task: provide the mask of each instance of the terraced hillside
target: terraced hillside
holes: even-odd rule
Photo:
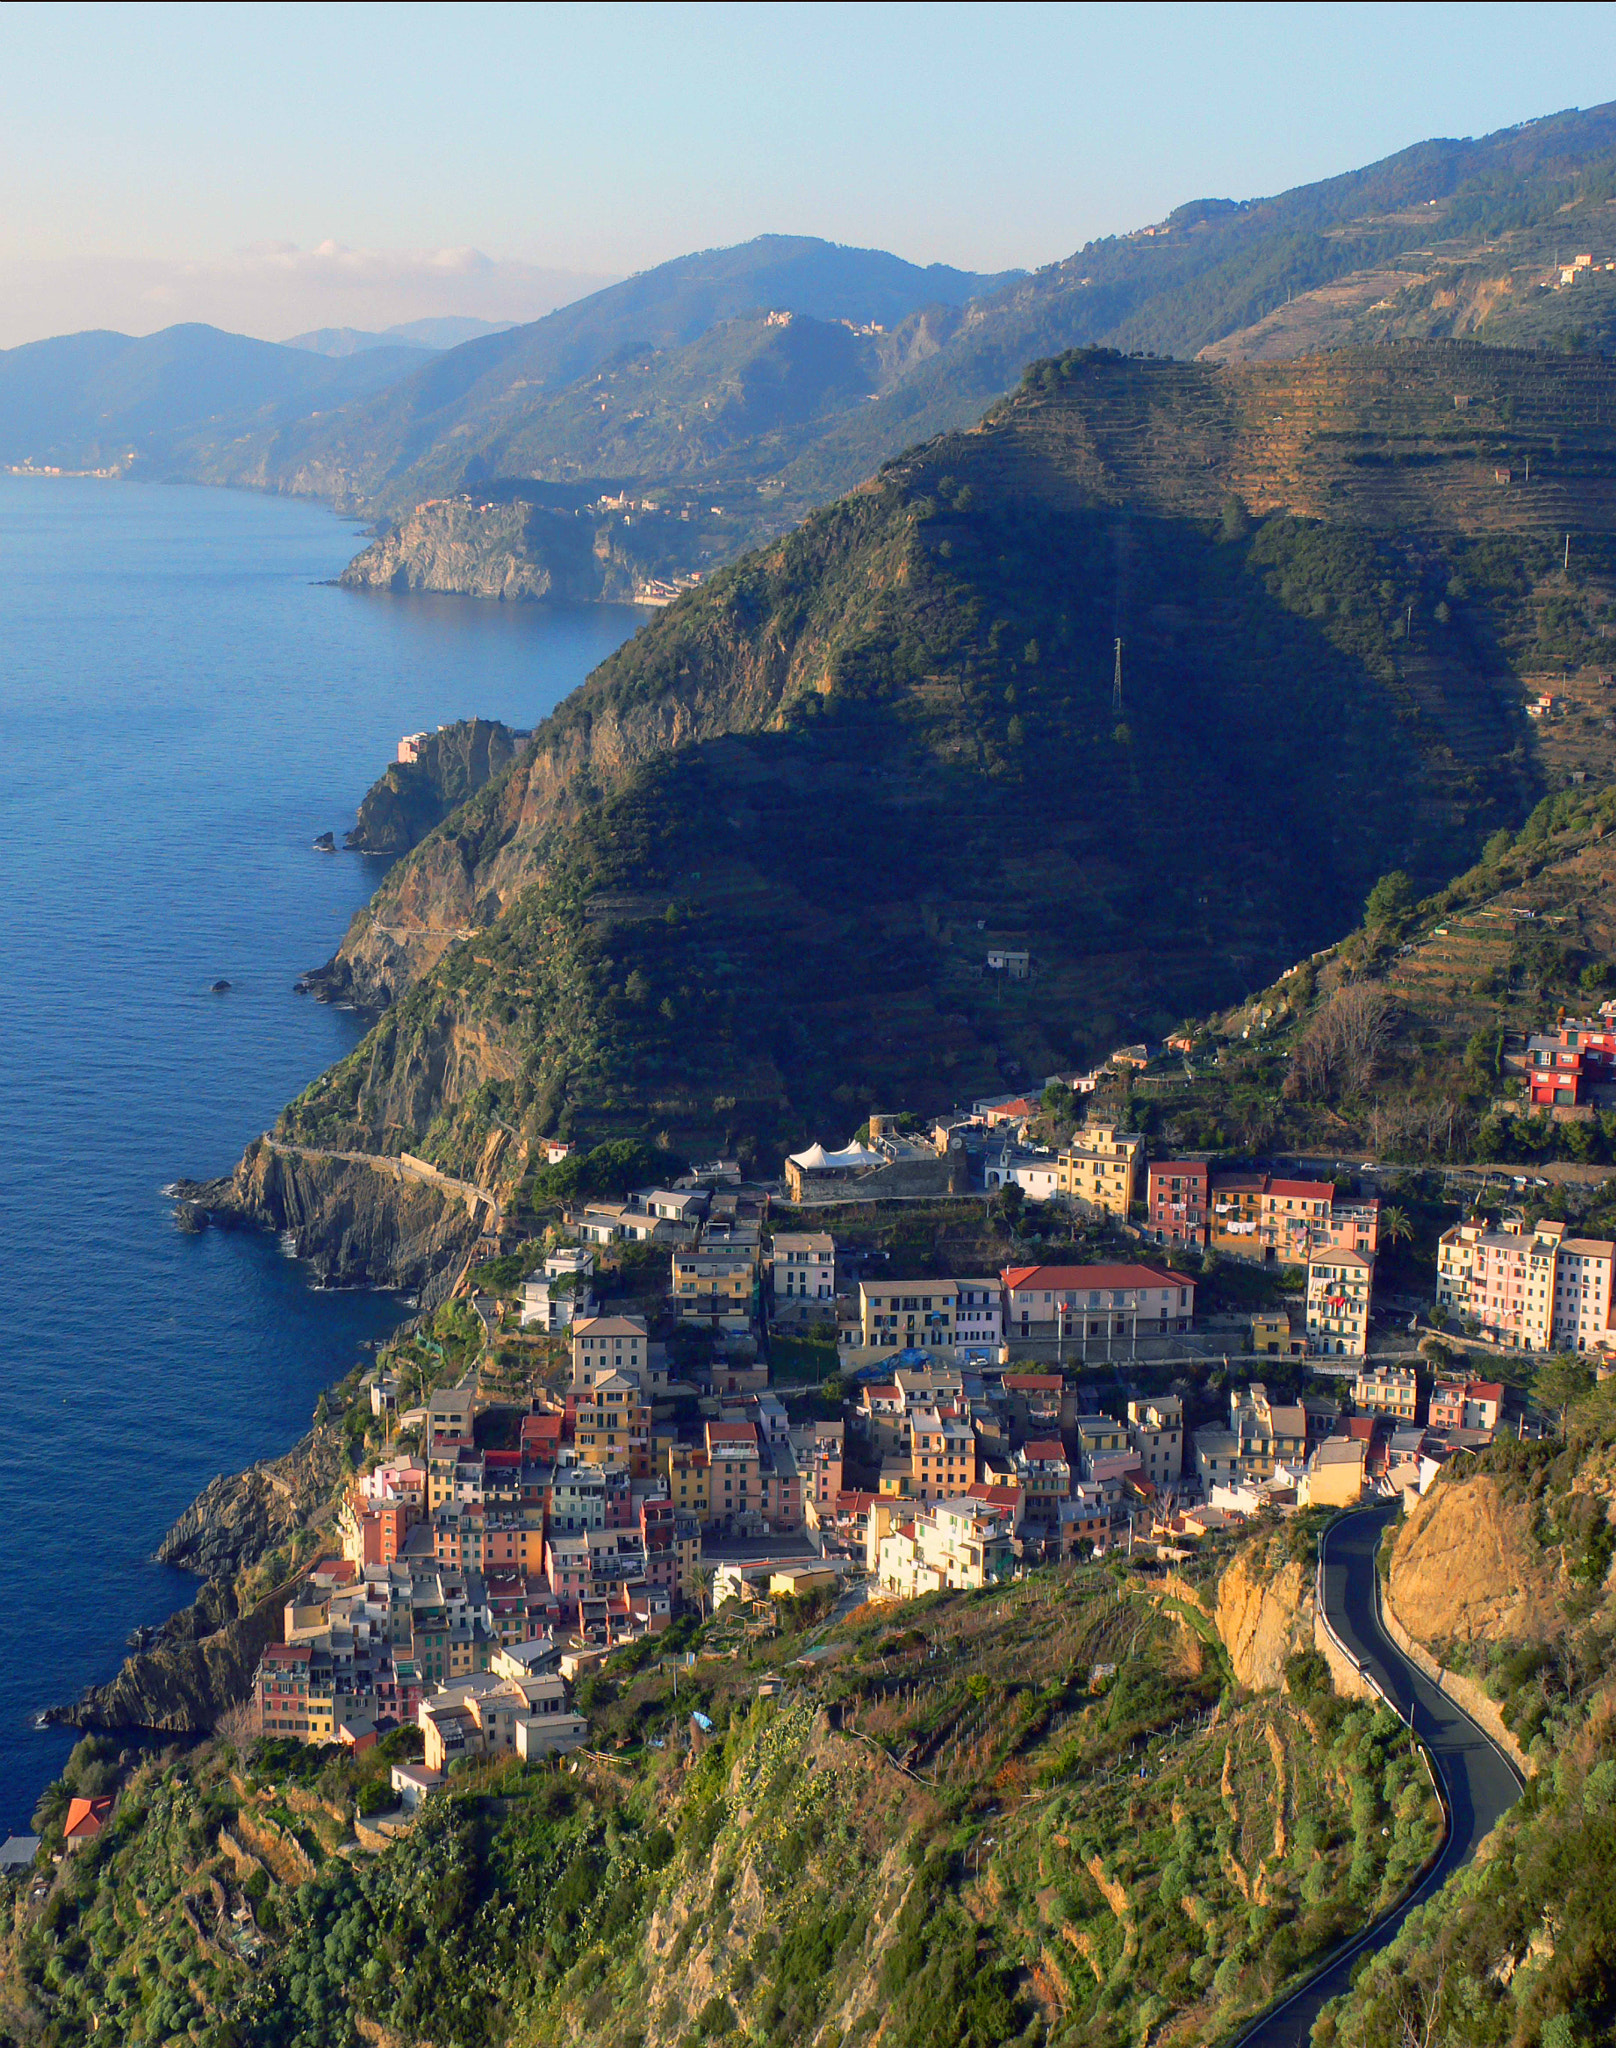
[[[1293,1659],[1287,1693],[1240,1691],[1207,1616],[1193,1603],[1091,1567],[859,1616],[819,1636],[824,1660],[802,1666],[802,1620],[760,1642],[727,1611],[700,1632],[698,1661],[676,1673],[638,1644],[584,1684],[593,1744],[567,1769],[471,1757],[403,1839],[388,1843],[366,1821],[389,1804],[384,1772],[419,1737],[401,1730],[366,1758],[271,1741],[140,1766],[127,1775],[114,1825],[11,1913],[0,1953],[0,2028],[69,2048],[111,2033],[141,2047],[188,2036],[243,2048],[357,2048],[358,2042],[432,2042],[450,2048],[609,2040],[672,2048],[695,2039],[779,2045],[880,2039],[895,2048],[996,2048],[1008,2041],[1121,2048],[1142,2036],[1183,2045],[1220,2039],[1325,1948],[1399,1895],[1434,1842],[1436,1811],[1423,1767],[1391,1714],[1331,1698],[1316,1656]],[[58,1828],[69,1788],[47,1794],[45,1819]],[[117,1779],[108,1762],[77,1756],[74,1771]],[[758,1697],[764,1675],[785,1671],[782,1697]]]
[[[1609,608],[1616,374],[1598,364],[1435,344],[1340,355],[1286,372],[1076,355],[1041,367],[973,433],[941,439],[661,615],[544,723],[523,755],[395,868],[322,979],[328,994],[392,1006],[364,1046],[288,1111],[286,1134],[323,1144],[420,1145],[467,1165],[502,1125],[519,1131],[510,1172],[538,1133],[657,1134],[676,1147],[773,1147],[854,1126],[882,1100],[923,1108],[1070,1064],[1121,1032],[1150,1032],[1232,999],[1351,927],[1375,877],[1395,867],[1436,888],[1540,797],[1544,775],[1514,670],[1565,635],[1592,645]],[[1560,589],[1537,508],[1576,516],[1580,582]],[[1032,948],[1035,978],[1009,987],[985,970],[986,948],[1013,936]],[[1537,447],[1530,489],[1490,481]],[[1115,638],[1124,639],[1122,710],[1113,708]]]

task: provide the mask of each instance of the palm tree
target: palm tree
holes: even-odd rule
[[[1380,1221],[1380,1236],[1389,1244],[1407,1243],[1413,1235],[1412,1222],[1406,1211],[1397,1205],[1383,1210]]]

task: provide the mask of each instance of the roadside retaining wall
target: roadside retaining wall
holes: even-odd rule
[[[1388,1587],[1381,1585],[1381,1617],[1389,1636],[1410,1662],[1486,1731],[1525,1777],[1536,1775],[1537,1767],[1505,1724],[1497,1703],[1474,1681],[1445,1669],[1424,1646],[1407,1631],[1393,1609]]]
[[[1316,1606],[1314,1617],[1314,1641],[1316,1649],[1324,1656],[1329,1666],[1335,1691],[1345,1697],[1375,1701],[1378,1696],[1368,1681],[1332,1636]]]

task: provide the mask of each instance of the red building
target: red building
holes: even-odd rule
[[[1147,1234],[1159,1243],[1202,1246],[1207,1243],[1210,1181],[1209,1166],[1205,1162],[1169,1160],[1150,1163],[1147,1170]]]
[[[1589,1101],[1591,1088],[1616,1080],[1616,1028],[1603,1019],[1598,1022],[1568,1020],[1554,1036],[1534,1036],[1529,1039],[1525,1064],[1532,1108],[1574,1107]]]
[[[257,1674],[257,1704],[262,1734],[307,1739],[309,1670],[312,1653],[308,1643],[292,1645],[270,1644],[263,1652]]]

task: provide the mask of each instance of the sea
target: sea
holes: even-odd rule
[[[0,1448],[0,1836],[21,1830],[76,1735],[36,1725],[40,1711],[114,1675],[132,1629],[159,1621],[194,1597],[195,1580],[153,1561],[163,1531],[211,1478],[287,1449],[308,1426],[317,1396],[407,1312],[387,1293],[319,1291],[271,1235],[178,1232],[164,1184],[226,1171],[291,1096],[363,1035],[365,1018],[293,994],[296,976],[327,959],[387,865],[376,858],[314,851],[317,834],[343,831],[404,733],[476,714],[530,726],[636,629],[645,614],[624,606],[559,611],[450,598],[345,592],[332,582],[363,540],[352,524],[310,503],[224,490],[0,475]]]

